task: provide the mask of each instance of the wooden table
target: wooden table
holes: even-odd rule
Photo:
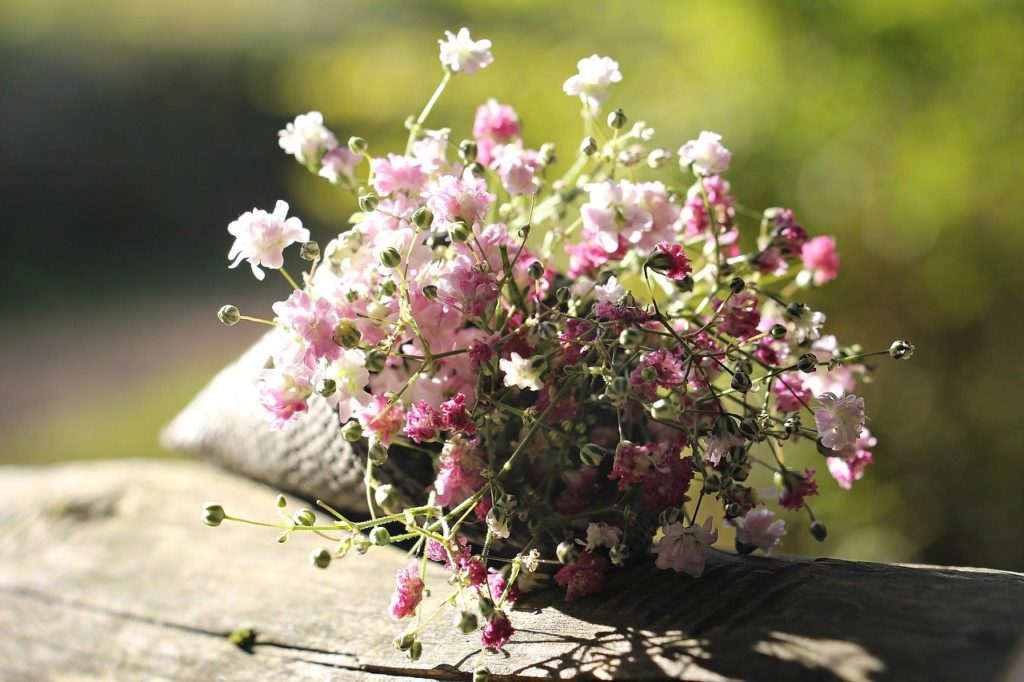
[[[386,620],[385,609],[403,553],[392,546],[338,561],[327,572],[312,568],[305,559],[316,538],[301,538],[277,545],[273,531],[233,524],[210,529],[199,522],[202,502],[213,499],[240,516],[270,518],[275,491],[196,462],[135,460],[69,464],[46,468],[0,468],[0,679],[316,680],[469,679],[477,659],[475,637],[460,635],[446,618],[425,632],[423,659],[412,664],[390,646],[400,628]],[[740,558],[716,553],[701,580],[658,570],[646,563],[619,572],[603,596],[566,605],[554,590],[526,598],[513,616],[519,632],[504,652],[487,655],[485,661],[498,680],[568,677],[713,680],[1022,680],[1024,671],[1018,647],[1024,632],[1024,575],[993,570],[869,564],[825,559]],[[228,634],[247,627],[256,633],[247,651],[229,642]]]

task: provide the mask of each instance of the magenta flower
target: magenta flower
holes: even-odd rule
[[[580,553],[575,562],[565,565],[555,574],[554,579],[556,583],[567,588],[566,592],[565,601],[569,601],[599,593],[604,590],[609,562],[602,556],[586,551]]]
[[[478,145],[477,159],[481,164],[490,165],[492,159],[491,152],[496,145],[503,144],[520,135],[520,122],[514,109],[509,105],[500,103],[492,98],[477,108],[473,128],[473,136]]]
[[[489,620],[482,630],[480,642],[483,647],[494,650],[498,650],[505,646],[513,635],[515,630],[508,618],[503,612],[498,612]]]
[[[434,483],[438,504],[445,506],[457,505],[473,495],[486,481],[480,472],[482,463],[479,455],[476,451],[474,442],[456,438],[448,441],[445,445],[439,458],[440,467]]]
[[[821,236],[811,239],[802,245],[800,252],[804,267],[813,274],[813,283],[818,286],[837,278],[840,266],[840,258],[836,250],[836,242],[833,237],[825,236]]]
[[[787,471],[784,478],[784,484],[785,488],[779,499],[779,504],[783,507],[794,511],[802,508],[806,497],[816,496],[818,492],[818,485],[814,479],[815,469],[809,468],[802,473]]]
[[[397,586],[395,591],[392,595],[389,610],[392,619],[397,620],[413,616],[422,599],[425,584],[419,575],[418,561],[413,560],[404,568],[397,571]]]
[[[441,404],[440,409],[441,423],[446,430],[456,432],[466,436],[472,436],[476,431],[476,425],[469,416],[466,404],[466,396],[462,393],[458,393],[450,399]]]
[[[681,244],[670,244],[666,242],[662,242],[657,245],[657,252],[667,257],[667,265],[661,269],[667,277],[673,280],[680,280],[690,273],[692,268],[684,250]]]
[[[408,408],[405,414],[405,422],[404,431],[411,440],[417,443],[435,440],[439,435],[441,425],[441,415],[423,399]]]

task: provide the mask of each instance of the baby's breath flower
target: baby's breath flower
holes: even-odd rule
[[[456,35],[445,30],[445,38],[438,41],[440,46],[440,62],[447,68],[456,73],[463,73],[470,76],[494,62],[491,51],[492,41],[485,39],[475,41],[471,38],[469,30],[463,26]]]

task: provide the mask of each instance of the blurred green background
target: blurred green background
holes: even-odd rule
[[[257,312],[287,292],[274,279],[259,287],[244,268],[227,271],[227,223],[241,212],[284,197],[322,242],[344,225],[350,204],[279,151],[275,132],[296,114],[319,108],[339,137],[362,134],[379,154],[404,140],[403,119],[419,110],[440,76],[435,43],[444,30],[465,26],[494,41],[495,65],[473,78],[457,78],[432,117],[467,136],[474,106],[490,95],[514,104],[523,118],[527,143],[558,142],[564,164],[579,142],[578,103],[560,93],[578,58],[595,52],[616,57],[626,80],[614,88],[611,104],[657,127],[661,143],[674,148],[704,128],[721,132],[736,156],[729,177],[739,201],[750,207],[790,205],[811,233],[836,233],[843,256],[844,276],[810,300],[827,310],[831,331],[874,348],[908,337],[919,347],[912,363],[884,364],[879,381],[863,389],[880,443],[870,475],[845,494],[827,479],[815,509],[832,531],[824,547],[795,532],[785,550],[863,559],[962,564],[1024,569],[1021,324],[1024,161],[1024,3],[992,0],[832,3],[719,0],[712,2],[406,2],[280,1],[8,0],[0,6],[0,197],[2,204],[0,463],[39,463],[81,458],[159,455],[156,432],[217,368],[242,349],[259,330],[220,327],[214,311],[226,301]]]

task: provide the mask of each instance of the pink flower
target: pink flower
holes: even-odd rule
[[[449,31],[445,31],[445,39],[439,40],[440,50],[439,57],[442,65],[456,73],[464,73],[470,77],[480,70],[493,63],[493,56],[491,52],[492,41],[486,39],[475,41],[471,38],[469,30],[464,27],[459,30],[458,34],[453,34]]]
[[[662,242],[657,245],[657,252],[665,257],[666,263],[663,267],[659,267],[669,279],[676,280],[680,280],[690,273],[692,268],[684,250],[681,244],[670,244],[666,242]]]
[[[609,181],[587,184],[585,188],[589,194],[588,201],[580,206],[580,211],[583,227],[583,233],[586,240],[594,242],[608,254],[615,254],[630,244],[637,244],[654,225],[652,214],[642,204],[643,195],[639,186],[626,180],[617,182]]]
[[[805,387],[800,377],[792,375],[779,376],[772,386],[772,392],[775,397],[778,408],[781,412],[799,412],[812,398],[812,392]]]
[[[721,135],[707,131],[702,131],[697,140],[690,140],[679,149],[680,163],[691,165],[694,171],[704,176],[717,175],[728,169],[731,161],[731,152],[721,144]]]
[[[499,650],[507,643],[514,634],[515,630],[508,618],[502,612],[498,612],[489,620],[482,630],[480,641],[482,646],[494,650]]]
[[[779,503],[782,507],[792,510],[798,510],[802,508],[806,497],[818,495],[818,486],[814,478],[815,470],[808,468],[802,473],[787,471],[783,479],[785,488],[779,499]]]
[[[666,443],[660,446],[652,460],[652,469],[641,483],[644,505],[653,516],[672,506],[679,506],[688,499],[686,494],[692,481],[694,474],[689,460],[680,457],[680,446]]]
[[[871,435],[869,431],[865,428],[855,444],[827,458],[827,466],[832,476],[843,489],[851,489],[853,481],[862,479],[864,469],[873,462],[873,455],[868,449],[877,444],[877,440]]]
[[[496,301],[499,294],[496,277],[493,271],[485,272],[466,256],[458,256],[439,277],[437,281],[437,301],[443,305],[446,311],[455,309],[470,317],[479,317],[485,314]]]
[[[297,217],[286,218],[289,206],[285,201],[277,201],[273,214],[257,209],[243,214],[236,220],[229,224],[228,232],[236,238],[228,254],[228,260],[234,259],[229,268],[236,268],[243,259],[248,261],[255,277],[259,280],[263,280],[265,275],[259,266],[275,269],[283,267],[283,250],[292,243],[309,241],[310,234]]]
[[[337,141],[335,135],[324,126],[322,114],[316,110],[298,116],[282,130],[278,132],[279,140],[279,146],[288,154],[292,155],[302,164],[309,165],[318,161],[321,155],[328,151],[337,147]]]
[[[587,551],[580,553],[575,562],[565,565],[555,574],[554,579],[556,583],[567,588],[565,601],[570,601],[595,594],[604,590],[606,579],[606,574],[609,569],[608,561],[602,556]]]
[[[764,508],[753,510],[730,522],[737,528],[736,537],[738,542],[749,547],[758,548],[768,553],[779,544],[786,533],[785,522],[781,519],[777,519],[774,513],[770,510]]]
[[[838,451],[855,444],[864,426],[865,412],[864,400],[853,394],[849,394],[839,398],[835,394],[826,392],[817,397],[822,406],[813,411],[819,438],[825,447]]]
[[[303,376],[287,373],[277,369],[268,369],[261,372],[258,385],[258,392],[260,403],[273,416],[272,431],[283,431],[295,416],[308,409],[308,399],[312,393],[313,387],[309,380]]]
[[[836,242],[833,237],[825,236],[818,236],[803,244],[800,251],[801,257],[805,268],[813,273],[813,283],[819,286],[838,277],[840,258],[836,250]]]
[[[705,442],[704,459],[713,466],[717,466],[733,447],[740,447],[745,446],[746,442],[741,436],[725,434],[721,435],[716,434],[708,437]]]
[[[473,128],[473,134],[478,146],[477,160],[482,164],[489,165],[492,159],[491,152],[496,145],[505,143],[520,134],[520,122],[514,109],[509,105],[500,103],[492,98],[477,108]]]
[[[474,441],[468,441],[458,438],[454,438],[446,442],[439,458],[440,467],[434,483],[438,504],[445,506],[457,505],[473,495],[486,482],[480,471],[482,464],[480,457],[476,450]]]
[[[392,619],[397,620],[413,616],[422,599],[423,592],[425,585],[419,574],[418,562],[414,559],[407,566],[397,572],[397,589],[392,595],[389,610]]]
[[[577,544],[583,545],[587,552],[592,552],[596,549],[602,547],[612,547],[621,542],[622,536],[622,531],[619,527],[601,522],[599,523],[589,523],[586,532],[586,542],[577,539]]]
[[[441,420],[445,429],[467,436],[472,436],[476,430],[476,425],[469,416],[466,406],[466,396],[462,393],[458,393],[450,399],[442,403],[440,407]]]
[[[382,394],[375,394],[361,410],[357,411],[356,416],[363,428],[373,433],[377,441],[386,446],[390,445],[404,422],[405,416],[404,409],[401,403],[395,403],[384,413],[390,401]]]
[[[423,171],[419,162],[411,158],[394,154],[388,154],[387,158],[375,158],[370,161],[373,174],[371,183],[378,194],[387,195],[396,192],[404,192],[416,195],[422,191],[428,179],[427,174]]]
[[[710,547],[718,540],[718,532],[712,528],[712,519],[708,517],[702,526],[693,525],[685,526],[681,523],[665,525],[662,529],[663,536],[651,547],[650,552],[657,555],[656,566],[663,570],[670,568],[677,572],[684,572],[694,577],[699,577],[703,572]]]
[[[680,360],[676,355],[664,348],[660,348],[646,354],[629,376],[629,386],[639,396],[647,402],[652,402],[657,399],[657,387],[669,388],[678,386],[683,383],[682,366]],[[644,378],[653,374],[653,378]]]
[[[420,400],[407,410],[405,416],[405,432],[411,440],[417,443],[434,440],[438,437],[441,426],[441,415],[424,400]]]
[[[430,185],[422,195],[426,200],[426,204],[440,224],[446,226],[461,219],[471,226],[482,221],[495,197],[487,192],[487,185],[483,179],[471,178],[463,180],[451,175],[443,175]]]
[[[343,178],[352,184],[354,180],[353,174],[355,168],[362,160],[362,155],[354,153],[346,147],[335,147],[326,153],[321,160],[320,176],[336,184]]]
[[[796,222],[793,210],[786,208],[773,209],[770,218],[773,225],[772,235],[778,239],[786,253],[794,255],[800,254],[804,245],[809,238],[804,228]]]
[[[294,290],[287,300],[274,303],[272,307],[277,316],[275,320],[291,329],[303,339],[307,345],[306,358],[306,366],[313,367],[318,359],[325,358],[332,361],[341,354],[342,348],[333,341],[333,332],[339,320],[336,311],[329,301],[322,298],[311,299],[305,291]]]
[[[521,142],[494,147],[492,163],[500,176],[504,188],[512,195],[522,195],[533,196],[540,189],[535,177],[542,167],[539,154],[533,150],[523,150]]]
[[[757,334],[761,315],[758,305],[757,295],[752,292],[746,291],[731,296],[720,310],[721,320],[719,326],[720,330],[737,338],[745,339]]]
[[[492,598],[497,602],[505,592],[507,586],[508,592],[504,603],[513,604],[518,600],[519,592],[518,587],[514,584],[508,588],[508,582],[504,573],[494,569],[490,569],[487,576],[488,589]]]
[[[730,224],[735,214],[734,198],[730,196],[730,184],[720,176],[712,175],[703,179],[703,187],[717,224]],[[685,237],[693,237],[709,229],[711,224],[700,183],[695,183],[688,191],[686,200],[682,214],[686,227],[684,233]]]
[[[618,480],[618,490],[625,490],[629,485],[639,483],[646,479],[650,471],[652,460],[652,448],[635,444],[624,440],[617,446],[613,462],[613,466],[608,475],[609,480]]]
[[[581,59],[577,62],[578,73],[566,80],[563,86],[563,90],[567,95],[580,97],[584,104],[590,107],[598,107],[608,98],[607,89],[610,84],[620,82],[622,78],[618,63],[609,57],[601,57],[595,54],[589,57]]]

